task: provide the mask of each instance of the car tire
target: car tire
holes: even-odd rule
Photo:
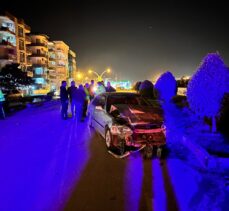
[[[112,137],[111,133],[109,129],[107,129],[105,135],[105,140],[107,149],[110,149],[112,146]]]
[[[120,155],[124,155],[126,147],[125,146],[125,141],[123,140],[122,139],[119,143],[119,151]]]

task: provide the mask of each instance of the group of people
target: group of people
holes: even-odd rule
[[[62,119],[67,119],[68,117],[68,106],[70,102],[71,109],[71,113],[73,118],[77,118],[79,120],[83,121],[86,116],[87,112],[87,108],[89,103],[93,98],[99,94],[106,92],[115,92],[116,90],[111,86],[110,82],[107,82],[107,86],[105,86],[103,82],[97,82],[97,85],[95,85],[94,80],[91,80],[91,84],[87,83],[84,86],[81,84],[77,87],[74,81],[71,82],[71,86],[67,88],[67,83],[66,81],[62,81],[60,89],[61,110],[61,115]]]

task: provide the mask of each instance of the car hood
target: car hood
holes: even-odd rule
[[[113,116],[117,119],[124,119],[126,123],[132,126],[134,126],[140,124],[148,124],[150,123],[157,124],[161,125],[163,121],[163,112],[162,108],[158,107],[149,106],[129,105],[123,104],[119,104],[117,105],[112,105],[111,108],[111,115],[114,114]]]

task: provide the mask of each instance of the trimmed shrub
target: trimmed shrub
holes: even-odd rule
[[[165,101],[169,101],[176,95],[177,91],[177,84],[175,78],[171,72],[167,71],[168,72],[163,73],[158,79],[155,85],[155,92],[158,98]]]
[[[222,100],[224,95],[229,89],[229,72],[224,63],[223,60],[218,53],[209,53],[202,61],[202,62],[190,81],[187,88],[187,97],[190,107],[198,116],[203,117],[207,117],[212,119],[212,131],[216,133],[216,117],[219,113],[221,105]]]

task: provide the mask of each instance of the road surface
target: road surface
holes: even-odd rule
[[[187,190],[183,186],[188,183],[195,186],[195,182],[185,164],[179,165],[177,174],[169,158],[161,161],[156,158],[149,160],[144,160],[140,152],[134,154],[124,159],[117,159],[107,152],[103,139],[92,129],[88,127],[87,120],[82,123],[73,119],[63,120],[60,117],[60,106],[58,102],[30,107],[16,113],[0,121],[0,166],[1,170],[0,177],[0,210],[5,211],[48,211],[71,210],[83,211],[90,210],[108,210],[110,211],[115,210],[119,211],[124,210],[132,211],[143,210],[178,210],[182,207],[188,206],[191,197],[189,193],[178,193]],[[182,200],[187,205],[182,205]],[[182,161],[176,161],[178,164]]]

